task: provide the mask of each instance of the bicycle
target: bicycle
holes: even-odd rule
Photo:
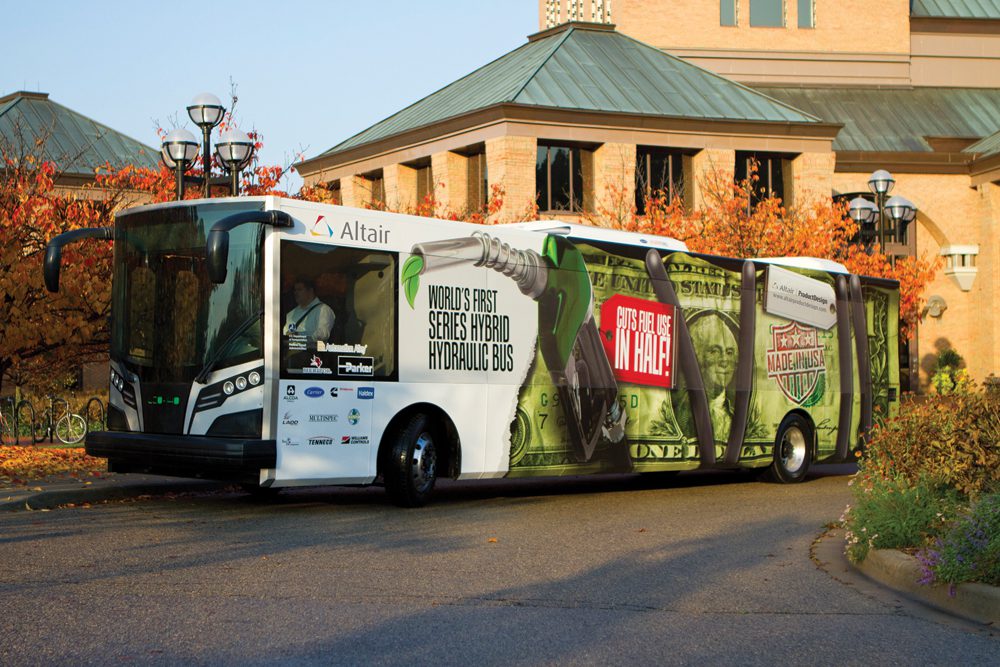
[[[0,402],[0,445],[6,444],[6,437],[9,431],[12,441],[16,441],[17,435],[15,423],[16,423],[14,409],[14,399],[11,397],[4,397]],[[4,413],[4,408],[9,409],[11,414],[9,420]]]
[[[33,439],[36,444],[42,442],[47,438],[51,444],[56,437],[62,444],[73,445],[80,443],[87,434],[87,422],[83,416],[72,412],[66,400],[53,395],[48,395],[49,405],[42,414],[42,419],[34,423],[33,434]],[[61,404],[63,409],[59,417],[56,417],[56,403]]]

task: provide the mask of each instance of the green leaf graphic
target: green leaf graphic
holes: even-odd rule
[[[423,258],[414,254],[403,263],[401,281],[406,299],[412,309],[414,306],[414,301],[419,288],[419,276],[423,269],[424,265]]]

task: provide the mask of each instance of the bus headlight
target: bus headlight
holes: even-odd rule
[[[247,386],[247,379],[243,376],[239,376],[235,381],[236,388],[242,392]]]
[[[231,395],[234,393],[235,389],[234,383],[231,381],[226,381],[223,386],[223,392],[227,395]]]
[[[256,371],[252,371],[249,375],[249,383],[254,386],[258,385],[261,381],[261,377],[260,373]]]

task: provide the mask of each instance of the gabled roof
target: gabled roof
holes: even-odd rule
[[[329,155],[502,103],[567,110],[712,120],[818,124],[820,119],[615,31],[611,25],[570,23],[531,36],[527,43],[324,152]]]
[[[0,98],[0,140],[13,144],[44,138],[44,157],[56,164],[58,171],[64,174],[93,177],[95,167],[109,163],[116,168],[128,164],[155,168],[158,160],[158,151],[68,108],[50,100],[47,93],[20,91]]]
[[[822,118],[827,122],[844,124],[833,143],[834,151],[889,152],[933,152],[934,148],[925,138],[956,138],[985,137],[1000,128],[1000,89],[925,88],[905,89],[838,88],[792,88],[760,87],[766,93]]]
[[[1000,0],[911,0],[911,16],[921,18],[949,18],[972,19],[1000,19]]]
[[[1000,153],[1000,131],[984,138],[978,142],[965,148],[963,152],[970,153],[978,153],[978,159],[989,157]]]

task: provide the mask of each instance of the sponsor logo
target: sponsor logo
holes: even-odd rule
[[[374,376],[374,357],[350,356],[338,356],[338,372],[342,375]]]
[[[296,426],[299,424],[299,420],[292,417],[291,413],[286,412],[282,419],[282,425]]]
[[[374,399],[375,393],[375,387],[359,387],[357,390],[357,395],[358,399]]]
[[[771,338],[766,354],[767,376],[775,380],[779,388],[786,397],[793,402],[804,407],[809,407],[818,403],[822,398],[825,391],[826,367],[824,347],[819,341],[817,330],[811,327],[805,327],[794,321],[784,326],[774,325],[770,326]]]
[[[334,442],[333,438],[329,436],[317,436],[308,438],[308,444],[311,446],[323,446],[332,445]]]
[[[332,369],[324,368],[322,359],[317,355],[312,355],[309,366],[302,368],[302,373],[307,374],[323,374],[332,375],[333,373]]]
[[[333,398],[337,398],[338,396],[338,388],[334,387],[329,390],[329,395]]]
[[[286,396],[295,396],[296,392],[296,386],[294,385],[288,385],[286,389]]]
[[[357,425],[360,420],[360,412],[356,409],[351,409],[347,416],[348,422],[352,425]]]
[[[341,444],[344,445],[350,444],[350,436],[342,436],[341,439]]]
[[[299,443],[295,442],[290,438],[286,438],[282,439],[282,446],[292,447],[297,446],[298,446]]]
[[[341,436],[341,445],[358,444],[369,444],[369,436]]]
[[[309,422],[338,422],[338,415],[328,414],[309,414]]]
[[[324,395],[325,394],[324,390],[319,387],[308,387],[304,392],[305,395],[311,398],[316,398]]]

